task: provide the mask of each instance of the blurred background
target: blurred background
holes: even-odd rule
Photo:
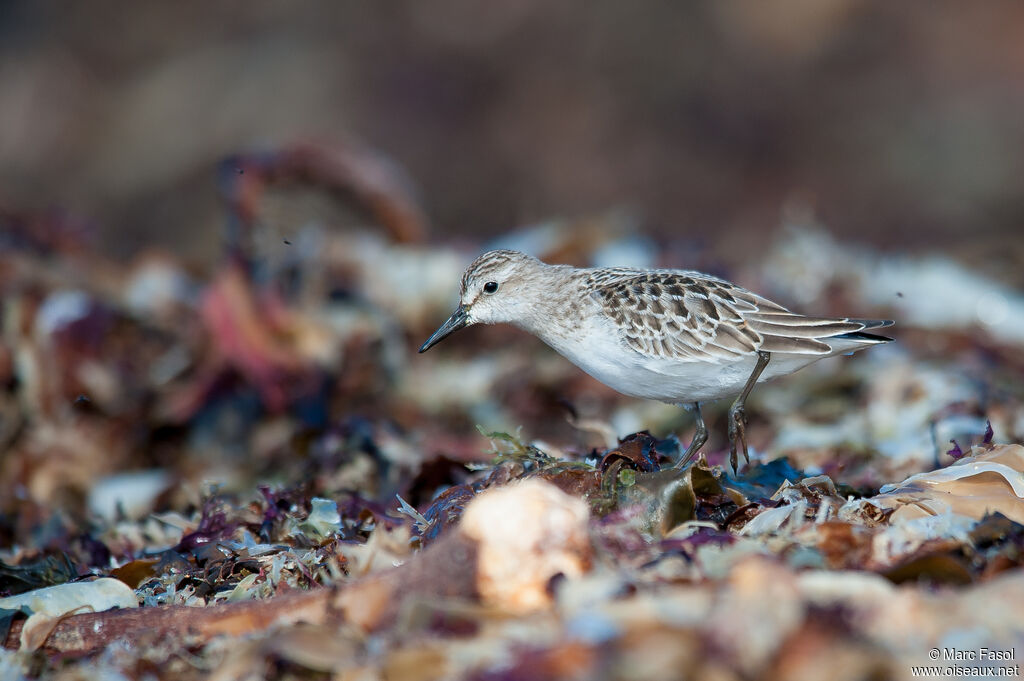
[[[643,427],[688,441],[692,420],[679,408],[620,397],[514,328],[472,328],[422,357],[414,350],[453,309],[461,269],[485,247],[520,247],[553,262],[687,267],[725,276],[807,313],[895,318],[898,344],[816,366],[754,392],[750,432],[755,451],[871,487],[946,461],[947,440],[980,441],[989,420],[999,441],[1022,437],[1024,358],[1024,40],[1024,3],[868,2],[857,0],[685,3],[397,1],[393,2],[60,2],[7,0],[0,5],[0,287],[3,293],[0,396],[0,539],[53,543],[59,508],[114,517],[116,509],[197,508],[204,480],[252,494],[254,483],[307,484],[321,496],[352,489],[390,505],[399,491],[416,506],[465,473],[460,463],[490,456],[476,429],[516,431],[565,456],[583,456]],[[710,407],[711,453],[725,448],[721,404]]]
[[[414,2],[222,2],[140,3],[112,0],[86,4],[7,0],[0,7],[0,206],[14,212],[60,211],[93,225],[105,250],[121,258],[160,245],[207,266],[219,256],[224,218],[213,170],[225,156],[305,140],[358,141],[388,156],[408,174],[436,240],[495,234],[556,216],[573,218],[628,209],[650,234],[688,239],[724,258],[743,259],[763,245],[789,205],[808,206],[832,233],[888,248],[942,250],[1020,273],[1024,190],[1024,48],[1020,36],[1024,7],[1012,0],[979,3],[798,0],[777,3],[550,3],[533,0]]]

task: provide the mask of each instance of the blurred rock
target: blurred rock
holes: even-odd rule
[[[551,603],[551,582],[557,575],[570,579],[580,576],[590,569],[592,558],[587,526],[589,511],[585,503],[560,491],[551,484],[533,480],[526,481],[482,493],[467,506],[462,518],[461,532],[478,543],[477,584],[483,601],[514,612],[528,612]]]

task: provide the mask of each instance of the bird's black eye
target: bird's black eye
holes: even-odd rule
[[[492,281],[485,284],[483,288],[484,292],[488,294],[492,294],[497,291],[499,286],[497,282]]]

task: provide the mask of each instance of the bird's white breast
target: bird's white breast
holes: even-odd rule
[[[631,396],[680,404],[707,401],[739,395],[757,361],[755,354],[721,362],[671,359],[645,356],[628,346],[607,319],[597,314],[582,319],[578,326],[552,331],[533,331],[546,343],[591,376],[619,392]],[[790,356],[774,358],[762,375],[761,381],[790,373],[820,358],[816,356]]]

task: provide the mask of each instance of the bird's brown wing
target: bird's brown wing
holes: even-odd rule
[[[734,284],[696,272],[672,270],[641,271],[640,270],[594,270],[587,281],[593,298],[599,302],[603,311],[619,328],[627,344],[638,352],[647,356],[685,361],[729,361],[761,350],[776,353],[827,355],[833,350],[823,339],[886,325],[872,320],[835,319],[800,315]]]

